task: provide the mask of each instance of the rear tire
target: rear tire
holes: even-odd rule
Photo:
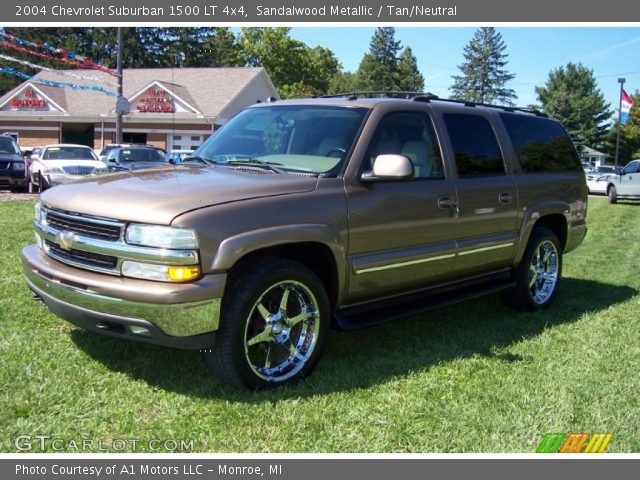
[[[534,229],[520,264],[514,274],[515,286],[502,292],[502,299],[505,304],[516,309],[532,311],[548,307],[553,301],[557,293],[561,276],[562,266],[562,254],[559,239],[553,231],[543,227],[539,227]]]
[[[610,185],[607,192],[608,196],[608,200],[610,204],[616,204],[617,202],[617,191],[615,185]]]
[[[256,390],[271,388],[295,382],[307,376],[312,372],[320,358],[327,336],[330,319],[330,306],[324,286],[316,274],[299,262],[275,258],[263,258],[233,275],[226,291],[220,327],[216,334],[213,349],[204,352],[205,362],[218,379],[236,388]]]

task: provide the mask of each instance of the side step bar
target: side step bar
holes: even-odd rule
[[[403,298],[404,302],[399,299],[361,306],[343,309],[334,313],[334,319],[338,327],[343,330],[355,330],[422,313],[431,310],[494,293],[517,285],[511,280],[494,280],[483,283],[471,285],[453,290],[444,291],[439,290]]]

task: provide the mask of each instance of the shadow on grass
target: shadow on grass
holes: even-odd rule
[[[251,403],[268,402],[319,395],[332,392],[364,388],[456,359],[478,356],[487,356],[503,362],[516,362],[527,361],[520,355],[496,350],[537,335],[549,328],[577,321],[583,314],[597,312],[630,298],[638,293],[634,288],[601,283],[596,281],[564,278],[555,304],[550,308],[540,312],[516,312],[502,305],[497,294],[379,326],[351,332],[332,332],[322,359],[314,374],[308,379],[296,385],[265,392],[239,392],[222,385],[211,376],[200,353],[196,351],[184,351],[104,337],[81,330],[74,330],[71,335],[73,341],[85,352],[111,369],[144,381],[152,386],[199,398],[222,398],[228,401]]]

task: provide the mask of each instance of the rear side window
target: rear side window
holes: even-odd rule
[[[480,116],[461,114],[445,114],[443,118],[453,147],[457,169],[459,177],[468,177],[505,174],[505,168],[503,160],[494,132],[488,120]]]
[[[515,149],[521,166],[524,172],[577,172],[582,170],[580,162],[575,147],[561,124],[553,120],[525,115],[502,113],[501,117]]]

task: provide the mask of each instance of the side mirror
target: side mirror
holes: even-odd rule
[[[384,154],[376,157],[373,166],[373,170],[362,174],[361,180],[365,182],[384,181],[389,181],[408,180],[413,179],[415,174],[413,164],[409,158],[403,155],[397,154]]]

